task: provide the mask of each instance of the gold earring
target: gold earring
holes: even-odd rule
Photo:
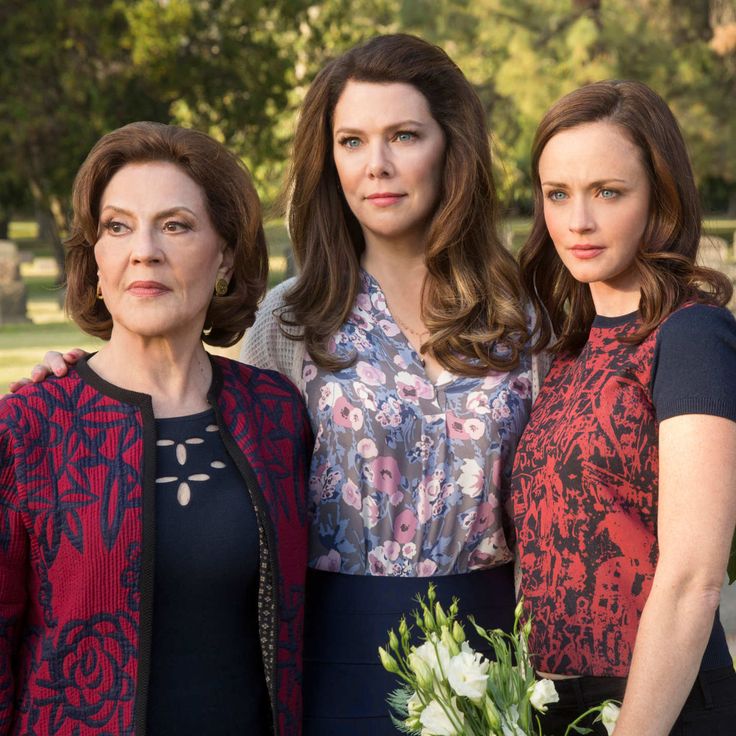
[[[96,298],[99,300],[103,300],[103,297],[101,287],[99,283],[99,281],[96,287]]]
[[[216,280],[214,292],[216,296],[222,296],[226,295],[228,288],[229,284],[227,279],[220,277]]]

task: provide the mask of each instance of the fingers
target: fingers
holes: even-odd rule
[[[22,378],[17,380],[10,383],[9,386],[9,391],[12,393],[17,391],[23,386],[29,383],[31,383],[31,379],[27,378]]]
[[[34,382],[39,382],[44,380],[48,375],[52,374],[59,377],[67,374],[68,366],[76,363],[79,358],[86,354],[80,348],[75,348],[62,354],[56,351],[50,351],[46,353],[42,364],[34,366],[30,376]]]

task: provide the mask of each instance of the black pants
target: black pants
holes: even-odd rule
[[[736,674],[731,666],[700,672],[679,716],[669,736],[734,736],[736,732]],[[548,713],[540,718],[545,736],[564,736],[567,726],[582,713],[608,699],[623,700],[626,678],[600,677],[581,677],[572,679],[554,681],[561,701],[549,706]],[[594,736],[607,736],[606,730],[600,722],[593,725],[594,716],[580,724],[591,729]]]

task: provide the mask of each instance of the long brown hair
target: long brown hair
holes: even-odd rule
[[[287,188],[289,229],[300,274],[286,298],[287,309],[280,316],[283,325],[302,325],[307,352],[319,366],[335,369],[346,365],[327,350],[328,340],[348,318],[359,287],[360,259],[364,249],[363,234],[340,189],[332,152],[333,112],[348,80],[381,83],[399,82],[412,85],[426,98],[432,115],[444,131],[446,143],[440,198],[431,222],[425,256],[427,273],[422,292],[422,316],[431,333],[422,350],[430,351],[444,367],[458,374],[475,375],[515,367],[528,332],[521,302],[521,285],[515,260],[501,244],[496,229],[498,214],[489,143],[482,104],[467,79],[442,49],[412,35],[395,34],[376,37],[328,63],[315,78],[305,98],[297,127]]]
[[[727,277],[720,272],[695,265],[701,231],[701,217],[698,193],[685,143],[674,115],[661,97],[641,82],[612,80],[586,85],[561,98],[545,115],[538,127],[532,147],[532,183],[534,191],[534,218],[531,233],[520,253],[522,278],[535,306],[539,331],[535,345],[545,347],[555,334],[554,351],[577,351],[585,344],[595,313],[589,287],[573,278],[557,254],[544,221],[543,196],[539,175],[539,160],[546,145],[557,133],[584,124],[603,121],[617,125],[638,148],[651,188],[650,214],[636,262],[641,280],[640,314],[641,327],[622,339],[628,342],[641,342],[675,309],[686,300],[703,301],[723,306],[729,302],[733,288]]]
[[[83,330],[102,339],[110,339],[112,319],[104,301],[96,298],[97,272],[94,250],[99,230],[99,206],[104,189],[117,171],[127,164],[162,161],[175,164],[203,189],[211,223],[233,255],[233,271],[226,295],[213,297],[206,315],[202,339],[210,345],[227,346],[235,344],[254,321],[257,306],[266,290],[268,270],[268,256],[262,224],[260,202],[247,170],[240,160],[217,141],[202,132],[154,122],[135,122],[106,134],[94,146],[77,174],[73,189],[73,219],[70,236],[66,243],[66,311]]]

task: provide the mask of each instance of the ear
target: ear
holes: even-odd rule
[[[229,281],[232,275],[234,264],[234,250],[226,244],[223,244],[222,251],[222,260],[217,273],[217,278],[224,278]]]

